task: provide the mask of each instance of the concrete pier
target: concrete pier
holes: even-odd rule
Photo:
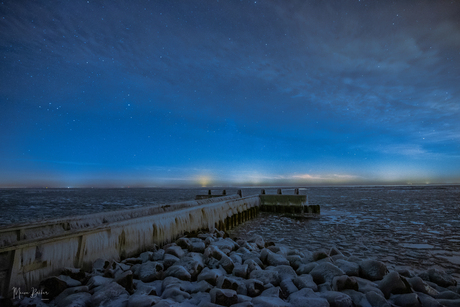
[[[40,223],[17,225],[7,228],[0,229],[0,296],[11,297],[13,288],[30,289],[38,287],[40,281],[50,276],[59,275],[63,268],[82,268],[90,271],[93,262],[99,258],[118,261],[141,253],[150,249],[155,245],[161,245],[170,242],[186,232],[191,232],[206,229],[228,230],[255,217],[261,211],[292,213],[319,213],[319,206],[306,206],[305,195],[282,195],[280,189],[276,195],[263,194],[246,197],[241,197],[241,190],[237,195],[226,196],[225,190],[220,197],[209,197],[198,200],[169,204],[161,206],[148,207],[51,220]]]
[[[255,216],[255,208],[260,206],[260,200],[258,196],[242,198],[238,195],[172,204],[160,207],[144,208],[112,212],[107,212],[73,218],[62,219],[29,225],[24,225],[0,230],[0,286],[1,296],[11,297],[13,287],[24,289],[37,288],[40,281],[49,276],[59,275],[62,269],[68,267],[74,267],[89,270],[93,262],[98,258],[119,260],[136,255],[151,248],[156,244],[160,246],[173,240],[187,231],[191,232],[203,229],[230,229],[243,220],[243,216],[250,218]]]

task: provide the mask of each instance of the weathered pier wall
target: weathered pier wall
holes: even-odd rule
[[[261,194],[259,195],[260,201],[260,210],[267,212],[283,213],[294,214],[309,214],[311,215],[320,214],[320,205],[309,205],[308,202],[307,195],[300,195],[298,187],[296,188],[293,195],[282,195],[282,189],[277,189],[277,194],[266,194],[264,189],[261,190]]]
[[[90,269],[93,262],[98,258],[118,260],[135,255],[147,250],[156,244],[161,245],[174,239],[185,232],[211,228],[228,229],[246,220],[255,216],[260,205],[260,198],[256,196],[242,198],[238,195],[178,203],[165,206],[113,212],[108,212],[68,219],[62,219],[0,230],[0,296],[11,297],[13,287],[24,289],[37,288],[40,281],[49,276],[59,274],[64,267],[76,267],[86,269]]]

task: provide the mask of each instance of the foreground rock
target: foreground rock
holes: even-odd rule
[[[120,262],[103,259],[96,260],[89,272],[71,268],[64,269],[61,275],[42,280],[41,289],[47,292],[46,297],[25,298],[12,302],[16,306],[48,306],[65,307],[120,306],[124,307],[171,306],[316,306],[321,307],[338,306],[342,307],[353,306],[460,306],[460,290],[455,279],[443,271],[431,269],[416,276],[406,271],[389,271],[384,263],[373,259],[362,260],[352,256],[347,258],[337,249],[301,252],[267,242],[262,237],[255,235],[248,240],[224,238],[226,233],[216,231],[212,233],[199,233],[194,237],[183,237],[161,249],[156,248]]]

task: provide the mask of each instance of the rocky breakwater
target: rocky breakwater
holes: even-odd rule
[[[409,270],[389,272],[385,264],[381,261],[344,256],[339,250],[333,248],[327,251],[303,252],[265,241],[261,236],[255,235],[250,240],[230,239],[221,230],[211,233],[199,233],[189,234],[167,245],[118,262],[99,259],[94,262],[91,272],[70,268],[63,270],[61,275],[48,278],[41,282],[41,287],[33,297],[17,294],[11,305],[25,307],[56,306],[60,307],[81,306],[120,306],[133,307],[158,306],[350,306],[460,306],[460,288],[452,277],[435,269],[431,269],[416,276]]]

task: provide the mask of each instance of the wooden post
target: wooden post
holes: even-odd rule
[[[237,193],[241,198],[242,196],[242,190],[238,190]]]
[[[226,189],[225,191],[224,189],[222,195],[224,195],[225,197],[226,193]]]
[[[277,194],[281,195],[282,193],[281,188],[277,189]]]
[[[295,190],[295,194],[298,195],[299,195],[299,188],[296,188]]]
[[[265,191],[265,189],[262,189],[261,192],[261,194],[266,194]]]
[[[208,190],[208,194],[210,197],[211,193],[211,190]]]

